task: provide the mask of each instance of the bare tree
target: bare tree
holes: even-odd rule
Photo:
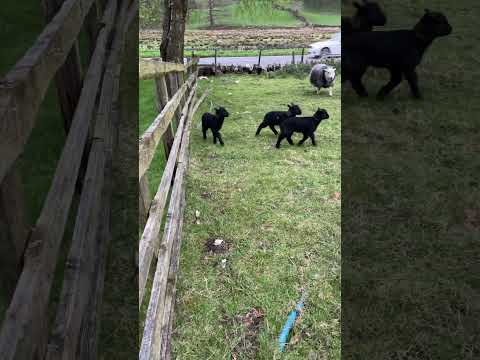
[[[183,63],[184,53],[184,37],[188,6],[188,0],[165,0],[164,3],[165,8],[162,39],[160,50],[163,61],[178,62]]]

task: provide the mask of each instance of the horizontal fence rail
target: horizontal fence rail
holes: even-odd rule
[[[98,28],[89,58],[89,64],[81,83],[81,89],[64,145],[47,195],[39,216],[29,235],[22,260],[23,265],[0,331],[0,356],[2,360],[39,359],[96,359],[97,328],[103,285],[109,230],[112,166],[112,160],[115,149],[119,110],[119,93],[122,58],[128,29],[138,14],[138,0],[119,1],[65,0],[28,52],[0,82],[0,121],[1,125],[0,148],[2,159],[0,166],[0,189],[8,185],[3,180],[15,167],[15,160],[25,151],[24,147],[34,127],[41,103],[59,68],[63,66],[83,27],[92,26],[86,20],[89,14],[100,14],[90,19]],[[56,270],[68,218],[73,215],[75,220],[73,233],[67,257],[58,305],[51,302],[51,290],[56,277]],[[87,159],[83,183],[89,185],[82,187],[76,212],[72,214],[77,181],[82,177],[81,168],[84,151]],[[49,319],[52,312],[55,316],[51,325]]]
[[[170,359],[170,345],[176,283],[182,235],[183,215],[185,204],[185,179],[188,163],[188,151],[192,119],[200,104],[206,97],[207,91],[196,101],[198,70],[196,59],[186,64],[172,64],[159,61],[149,62],[141,62],[139,73],[148,74],[145,78],[155,78],[157,97],[157,109],[160,113],[139,139],[139,170],[140,198],[142,234],[139,245],[139,307],[147,300],[148,305],[139,356],[140,360],[163,359]],[[152,200],[148,190],[148,169],[162,141],[167,160],[159,186]],[[149,293],[149,300],[145,299],[147,279],[152,278],[152,287]],[[166,219],[161,237],[163,215],[167,207]],[[156,259],[156,269],[153,275],[149,272]],[[148,70],[142,69],[142,64],[146,64]],[[183,82],[185,73],[189,77]],[[176,130],[173,135],[172,124]]]
[[[167,62],[163,62],[161,59],[155,58],[150,58],[146,59],[139,59],[139,79],[142,80],[155,78],[160,75],[169,73],[174,72],[186,72],[192,66],[197,65],[198,59],[193,60],[185,64]]]

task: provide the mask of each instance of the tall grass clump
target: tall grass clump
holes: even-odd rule
[[[274,72],[273,74],[269,74],[269,78],[279,78],[294,77],[299,79],[303,79],[309,75],[314,64],[297,63],[299,64],[292,64],[286,65],[279,70]],[[322,63],[336,68],[337,75],[341,75],[341,64],[339,61],[335,61],[331,59],[326,59],[320,62]]]

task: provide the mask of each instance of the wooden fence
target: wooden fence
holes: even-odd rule
[[[187,170],[189,155],[188,147],[193,116],[207,94],[207,91],[196,101],[198,71],[197,67],[198,59],[194,59],[185,65],[181,64],[164,63],[156,59],[140,60],[140,79],[155,79],[158,115],[141,137],[139,145],[140,223],[143,229],[139,247],[139,307],[143,304],[147,282],[154,257],[157,259],[156,270],[153,276],[139,356],[140,360],[163,359],[170,359],[170,346],[177,273],[182,234],[183,214],[185,202],[185,174]],[[159,186],[153,200],[150,195],[147,172],[160,142],[162,143],[167,160]],[[162,238],[160,238],[163,217],[169,193],[170,197]],[[174,136],[173,128],[177,129]]]
[[[43,0],[47,24],[33,45],[0,82],[0,212],[4,221],[0,223],[0,240],[15,250],[0,260],[8,271],[0,273],[2,283],[13,282],[10,301],[0,332],[0,356],[2,360],[25,359],[96,359],[98,319],[102,298],[105,263],[110,227],[110,212],[112,157],[116,148],[119,120],[119,88],[122,55],[129,26],[138,16],[138,0]],[[33,227],[28,226],[18,161],[35,126],[38,113],[48,88],[53,82],[56,86],[67,135],[49,190],[40,214]],[[51,302],[51,293],[69,216],[76,218],[72,237],[66,244],[69,248],[61,285],[58,303]],[[84,75],[80,60],[79,36],[83,29],[89,37],[88,66]],[[78,200],[78,206],[72,206],[77,181],[81,176],[84,185]]]

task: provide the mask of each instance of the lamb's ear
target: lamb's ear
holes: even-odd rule
[[[355,1],[353,4],[357,9],[363,8],[362,7],[362,5]]]

